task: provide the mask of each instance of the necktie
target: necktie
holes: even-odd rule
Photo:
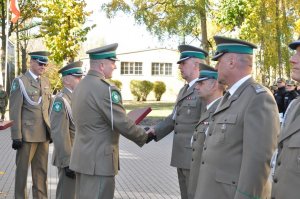
[[[185,94],[189,87],[189,84],[185,84],[183,91],[183,94]]]
[[[229,98],[230,97],[230,93],[231,92],[227,91],[221,100],[220,105],[221,106],[226,103],[226,102]]]

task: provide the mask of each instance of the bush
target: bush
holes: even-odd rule
[[[113,84],[120,90],[121,90],[122,86],[122,82],[118,80],[114,80],[110,79],[108,81]]]
[[[130,83],[130,88],[132,95],[133,95],[135,96],[137,101],[140,101],[141,97],[140,84],[141,81],[135,80],[131,80]]]
[[[147,97],[152,90],[153,88],[153,83],[149,81],[145,80],[141,82],[141,93],[142,101],[146,101]]]
[[[154,81],[153,90],[155,94],[156,101],[160,101],[161,99],[161,97],[166,90],[166,86],[164,82],[160,81],[156,81],[155,83]]]
[[[146,101],[147,97],[152,90],[153,88],[153,83],[152,83],[149,81],[143,80],[145,81],[133,80],[130,83],[130,88],[132,95],[134,95],[135,96],[137,101],[143,100],[141,101]]]

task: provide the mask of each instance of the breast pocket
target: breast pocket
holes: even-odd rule
[[[297,135],[291,137],[289,142],[288,145],[288,153],[284,154],[289,157],[288,158],[287,167],[293,171],[298,172],[300,173],[300,130]]]
[[[188,116],[192,116],[196,115],[200,116],[200,111],[199,113],[197,105],[197,101],[196,99],[190,100],[192,99],[188,99],[184,101],[182,105],[183,106],[183,110],[184,114]]]
[[[215,125],[213,133],[214,139],[213,139],[216,143],[221,142],[223,142],[225,139],[226,135],[236,124],[238,115],[236,114],[229,114],[225,115],[221,118],[219,118]]]

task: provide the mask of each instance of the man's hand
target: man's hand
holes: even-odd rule
[[[12,144],[12,148],[15,150],[17,150],[21,148],[23,144],[22,141],[23,140],[15,139],[13,140],[11,141],[13,141]]]
[[[144,130],[145,128],[147,135],[148,133],[148,137],[146,143],[146,144],[152,141],[153,139],[156,140],[155,130],[153,128],[145,127]]]
[[[67,177],[74,179],[76,178],[75,172],[69,168],[69,166],[65,167],[64,166],[65,173]]]

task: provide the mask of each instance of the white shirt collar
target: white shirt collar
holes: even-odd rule
[[[217,98],[210,103],[206,106],[206,110],[208,110],[217,100],[221,98],[220,96],[219,98]]]
[[[72,93],[73,92],[70,88],[66,87],[64,87]]]
[[[231,97],[239,87],[246,81],[251,78],[251,75],[248,75],[244,77],[231,86],[230,90],[229,88],[228,91],[230,94]]]
[[[194,85],[194,83],[199,79],[197,78],[195,79],[190,82],[189,83],[189,88],[188,89]]]
[[[31,76],[32,76],[34,80],[38,80],[36,79],[40,76],[35,75],[29,68],[29,72]]]

